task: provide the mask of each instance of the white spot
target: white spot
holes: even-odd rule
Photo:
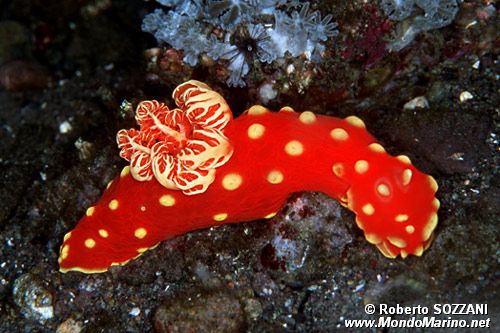
[[[87,215],[89,217],[93,215],[95,211],[95,207],[91,206],[93,207],[89,207],[86,211],[86,217]]]
[[[129,316],[134,317],[138,316],[139,315],[141,311],[140,308],[136,307],[135,307],[131,309],[129,313]]]
[[[239,174],[235,173],[230,173],[223,177],[222,184],[223,188],[229,191],[231,191],[235,190],[240,187],[243,181],[242,177]]]
[[[279,111],[280,112],[287,112],[291,113],[295,112],[295,110],[289,106],[284,106],[286,107],[282,107]]]
[[[130,166],[125,166],[122,170],[120,174],[121,177],[123,177],[129,174],[130,172]]]
[[[69,245],[64,245],[62,249],[61,248],[61,252],[60,256],[62,260],[63,258],[63,260],[67,258],[69,254],[69,249],[70,249]]]
[[[116,210],[118,208],[119,204],[118,200],[114,199],[109,202],[108,207],[112,210]]]
[[[377,153],[381,153],[386,151],[385,150],[379,143],[373,143],[368,146],[368,148],[372,151]]]
[[[342,128],[334,128],[330,133],[330,135],[334,140],[343,141],[347,140],[349,136],[347,132],[347,131]]]
[[[309,111],[303,111],[299,116],[299,121],[304,124],[311,124],[315,122],[317,118],[315,114],[313,112]]]
[[[409,216],[406,214],[398,214],[397,216],[396,214],[395,221],[398,222],[404,222],[408,220]]]
[[[338,177],[342,177],[344,173],[344,167],[342,163],[335,163],[332,168],[334,174]]]
[[[162,195],[159,199],[159,203],[163,206],[167,207],[171,207],[171,206],[175,205],[176,200],[175,199],[172,195],[168,195],[168,194],[166,195]]]
[[[249,108],[248,113],[250,115],[260,115],[265,114],[268,110],[264,107],[260,105],[255,105]]]
[[[278,170],[272,170],[267,176],[267,181],[272,184],[277,184],[281,183],[284,179],[284,177],[283,173]]]
[[[387,238],[391,244],[399,248],[404,248],[408,245],[407,244],[405,240],[398,237],[388,236]]]
[[[59,125],[59,131],[61,134],[65,134],[71,132],[72,130],[72,125],[67,121],[65,121],[60,124]]]
[[[366,203],[368,204],[365,204],[362,208],[363,213],[367,215],[373,215],[373,214],[375,211],[374,207],[370,203]]]
[[[438,221],[438,217],[436,213],[432,214],[427,223],[424,227],[422,236],[424,241],[426,241],[431,237],[432,233],[437,225]]]
[[[405,186],[407,186],[410,182],[412,178],[412,170],[410,169],[406,169],[403,171],[402,178],[402,184]]]
[[[409,157],[405,155],[400,155],[396,157],[398,160],[406,164],[411,164],[411,161]]]
[[[227,219],[228,215],[227,213],[219,213],[221,214],[217,214],[213,216],[213,218],[214,220],[219,222],[223,221]]]
[[[374,234],[365,234],[365,237],[369,243],[374,244],[378,244],[382,242],[382,240],[378,235]]]
[[[383,184],[379,184],[377,187],[377,192],[382,196],[386,197],[390,195],[390,190],[388,186],[389,185]]]
[[[425,96],[418,96],[404,104],[403,108],[406,110],[413,110],[417,108],[429,108],[429,103]]]
[[[415,230],[415,227],[413,225],[409,225],[405,227],[406,232],[410,234],[413,234]]]
[[[269,219],[274,218],[272,217],[276,216],[277,212],[272,212],[274,213],[271,213],[265,216],[264,218]]]
[[[356,127],[361,128],[365,128],[365,125],[363,121],[359,118],[355,116],[350,116],[345,118],[345,120],[350,124]]]
[[[85,240],[84,245],[88,248],[93,248],[96,244],[95,240],[91,238],[89,238]]]
[[[368,162],[365,160],[359,160],[355,163],[354,167],[355,171],[359,174],[363,174],[368,170],[369,166]]]
[[[147,232],[145,228],[139,228],[135,230],[134,235],[136,238],[143,239],[147,234]]]
[[[293,141],[288,142],[285,147],[285,151],[288,155],[293,156],[298,156],[302,154],[304,150],[304,148],[301,142],[296,140],[291,140]]]
[[[459,97],[460,102],[464,103],[465,102],[469,100],[474,98],[474,96],[468,91],[462,91]]]
[[[248,129],[247,134],[249,138],[255,140],[260,138],[264,135],[265,131],[265,127],[261,124],[257,123],[255,123],[248,127]]]

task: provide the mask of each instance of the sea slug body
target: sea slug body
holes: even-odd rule
[[[430,244],[437,221],[438,201],[435,197],[437,183],[432,177],[417,170],[405,155],[393,157],[368,133],[362,120],[353,116],[342,119],[315,114],[309,111],[296,112],[288,106],[275,113],[262,106],[252,106],[234,121],[225,100],[200,81],[188,81],[174,90],[174,99],[179,108],[170,110],[164,105],[155,101],[142,102],[137,109],[136,118],[141,126],[140,130],[119,131],[117,140],[123,157],[130,161],[131,165],[124,168],[119,177],[112,181],[97,204],[87,209],[86,213],[75,229],[67,233],[61,246],[59,260],[61,272],[76,271],[87,273],[103,272],[115,265],[123,265],[164,240],[190,231],[227,223],[235,223],[273,217],[291,193],[301,191],[321,191],[334,198],[356,214],[356,223],[363,231],[367,240],[378,248],[385,257],[394,258],[399,255],[404,258],[411,254],[419,257]]]

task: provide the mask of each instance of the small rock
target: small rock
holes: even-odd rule
[[[8,62],[0,67],[0,86],[2,86],[8,91],[20,91],[30,89],[42,88],[46,87],[50,80],[49,74],[45,68],[38,64],[32,62],[16,60],[16,61]]]
[[[426,97],[424,96],[420,96],[416,97],[406,103],[405,103],[403,108],[406,110],[413,110],[417,108],[429,108],[429,103]]]
[[[465,102],[471,99],[473,99],[473,95],[468,91],[462,91],[459,97],[460,102],[464,103]]]
[[[15,304],[19,307],[24,316],[42,323],[49,319],[52,319],[54,315],[53,302],[53,297],[46,285],[35,276],[29,273],[20,276],[20,277],[15,280],[13,290],[13,296]]]
[[[221,292],[209,295],[204,295],[192,299],[185,295],[179,297],[169,304],[165,304],[159,307],[156,312],[154,318],[155,327],[156,331],[161,333],[186,332],[240,332],[245,331],[245,323],[243,310],[238,299],[227,293]]]
[[[82,328],[82,323],[74,320],[75,319],[69,318],[63,322],[59,325],[56,331],[56,333],[79,333],[82,331],[83,327]]]

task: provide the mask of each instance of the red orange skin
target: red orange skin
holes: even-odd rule
[[[338,200],[357,214],[366,233],[378,233],[383,239],[388,232],[405,239],[408,245],[405,251],[412,253],[422,242],[422,231],[430,215],[438,209],[431,207],[435,191],[428,184],[427,177],[410,164],[406,164],[384,152],[378,153],[371,150],[368,146],[376,141],[363,126],[356,126],[343,119],[317,115],[312,123],[304,123],[299,120],[299,112],[265,112],[261,114],[246,113],[228,124],[224,132],[234,145],[234,153],[229,161],[217,169],[215,180],[203,194],[188,196],[179,191],[167,189],[155,181],[138,182],[129,174],[115,178],[96,205],[91,216],[84,216],[61,247],[68,246],[65,255],[60,257],[60,267],[63,272],[74,270],[90,273],[106,271],[112,265],[123,264],[161,241],[192,231],[222,224],[258,220],[277,212],[291,193],[299,191],[320,191]],[[401,213],[410,214],[415,230],[410,236],[404,232],[401,222],[394,222],[394,215]],[[223,178],[229,174],[239,174],[242,180],[240,186],[233,190],[224,189]],[[386,198],[379,198],[374,187],[382,178],[391,186],[391,196]],[[293,140],[300,141],[304,151],[296,157],[285,152],[285,145]],[[260,138],[250,139],[247,128],[256,123],[263,125],[265,130]],[[356,174],[352,166],[360,159],[368,160],[370,167],[365,175]],[[401,185],[400,176],[405,167],[413,171],[412,183],[406,187]],[[334,140],[330,134],[333,128],[343,128],[349,135],[347,140]],[[268,176],[275,169],[283,174],[283,181],[275,185],[269,182]],[[365,217],[361,207],[366,201],[375,205],[375,213]],[[175,204],[167,207],[160,204],[160,197],[170,194],[175,200]],[[334,163],[342,163],[344,172],[341,178],[336,176],[332,170]],[[146,234],[142,239],[134,236],[138,228],[145,228]],[[227,218],[222,221],[214,221],[214,216],[227,213]],[[112,200],[118,200],[118,207],[113,211],[108,205]],[[96,244],[90,248],[84,244],[90,237]],[[106,230],[108,237],[104,238],[99,233],[100,229]],[[396,255],[400,249],[388,243]]]

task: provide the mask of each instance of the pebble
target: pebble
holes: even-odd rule
[[[17,278],[14,283],[13,292],[14,303],[18,306],[25,317],[35,320],[41,323],[45,323],[48,320],[54,318],[53,298],[51,293],[48,289],[47,286],[34,275],[29,273],[26,273]]]

